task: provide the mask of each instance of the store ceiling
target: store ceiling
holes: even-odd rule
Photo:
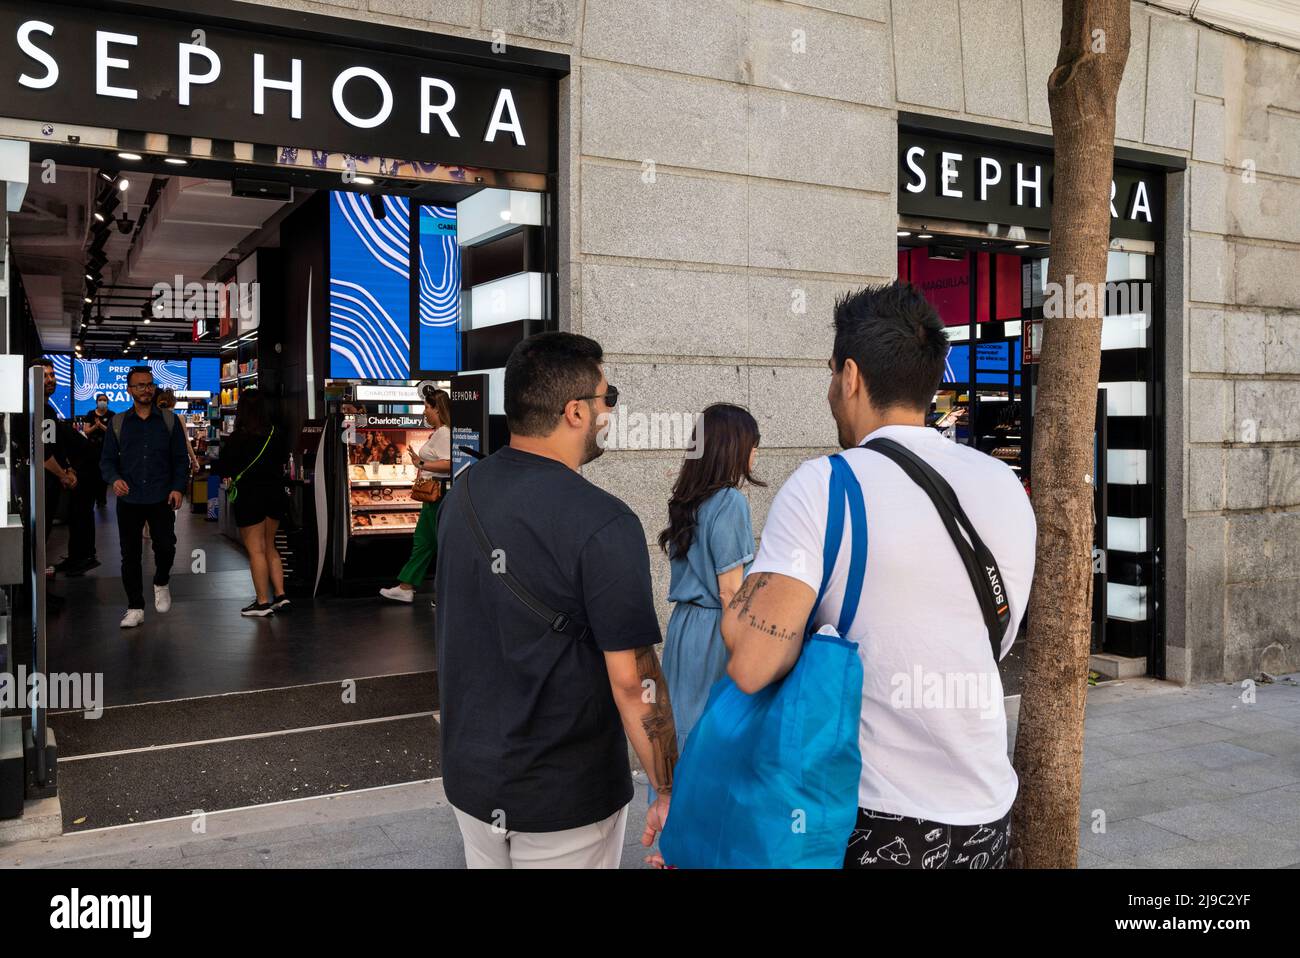
[[[191,319],[142,321],[155,283],[173,284],[178,273],[188,282],[203,281],[220,261],[262,228],[287,204],[280,200],[234,196],[229,181],[121,170],[115,180],[129,184],[124,192],[111,184],[95,169],[58,165],[49,170],[32,163],[29,189],[21,212],[9,219],[14,260],[21,275],[45,350],[70,350],[82,319],[87,286],[86,273],[96,233],[104,233],[102,285],[92,292],[91,318],[86,331],[87,351],[114,351],[135,329],[139,351],[170,341],[184,345],[191,342]],[[92,213],[105,210],[104,196],[116,196],[111,225],[97,225]],[[130,220],[128,233],[120,232],[116,221],[124,215]]]

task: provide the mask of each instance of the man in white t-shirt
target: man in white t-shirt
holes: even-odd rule
[[[940,319],[917,289],[898,282],[849,294],[835,305],[835,334],[828,399],[845,459],[863,487],[868,529],[868,557],[863,581],[848,584],[849,526],[813,627],[836,623],[847,588],[861,589],[860,604],[848,638],[858,643],[864,674],[859,741],[862,759],[856,827],[846,850],[846,868],[1002,868],[1008,851],[1010,812],[1019,784],[1008,758],[1002,688],[988,628],[966,568],[931,499],[895,462],[874,450],[853,448],[881,436],[905,446],[945,478],[1002,573],[1011,618],[999,645],[1001,658],[1013,643],[1028,600],[1033,573],[1036,527],[1029,500],[1014,472],[1004,464],[926,427],[925,416],[943,373],[949,343]],[[823,457],[803,463],[776,495],[763,529],[760,552],[724,617],[722,631],[732,652],[727,672],[742,690],[751,694],[784,676],[796,662],[819,589],[829,493],[830,461]]]

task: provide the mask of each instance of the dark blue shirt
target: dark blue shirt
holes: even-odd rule
[[[190,465],[182,424],[173,417],[174,427],[169,431],[163,415],[156,408],[143,420],[131,407],[123,415],[120,441],[112,422],[105,436],[101,464],[102,477],[110,486],[120,478],[127,483],[129,490],[120,500],[134,504],[155,504],[165,500],[171,491],[184,492],[188,478]]]

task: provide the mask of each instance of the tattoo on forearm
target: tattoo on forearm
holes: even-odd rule
[[[782,641],[788,641],[799,637],[800,633],[774,624],[769,624],[763,619],[750,615],[747,620],[749,627],[754,630]]]
[[[769,585],[770,573],[759,573],[745,578],[740,589],[733,598],[729,605],[730,610],[739,610],[739,616],[743,618],[750,614],[752,602],[757,592]]]
[[[653,784],[662,791],[671,790],[675,765],[678,759],[675,724],[673,719],[667,684],[662,672],[659,660],[652,647],[641,647],[636,654],[637,671],[643,687],[648,687],[654,691],[649,700],[649,709],[641,716],[641,724],[651,747],[653,768],[646,770],[653,775]]]

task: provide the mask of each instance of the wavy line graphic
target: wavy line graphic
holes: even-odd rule
[[[384,217],[376,220],[364,195],[338,191],[331,194],[329,311],[330,315],[330,375],[337,378],[406,379],[410,373],[410,203],[404,197],[382,197]]]

